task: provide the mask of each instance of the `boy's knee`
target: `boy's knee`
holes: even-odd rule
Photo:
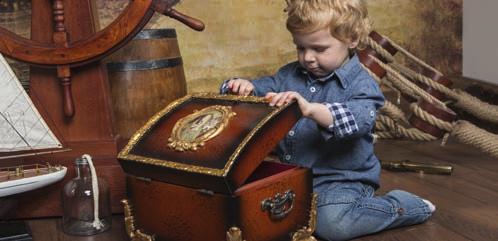
[[[390,227],[394,227],[403,226],[421,223],[426,221],[432,214],[430,207],[423,199],[416,195],[409,192],[404,191],[400,190],[394,190],[387,193],[386,196],[392,202],[394,206],[398,210],[394,210],[398,213],[397,219]]]

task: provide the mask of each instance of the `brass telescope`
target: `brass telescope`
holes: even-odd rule
[[[433,164],[423,163],[419,162],[415,162],[408,160],[402,160],[400,161],[381,161],[381,165],[384,169],[396,171],[408,171],[424,173],[430,174],[434,174],[451,175],[452,171],[453,171],[453,167],[449,165]]]

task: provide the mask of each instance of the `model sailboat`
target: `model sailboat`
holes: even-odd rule
[[[2,167],[2,160],[49,153],[63,151],[61,144],[49,128],[38,112],[12,70],[2,55],[0,55],[0,197],[2,197],[28,191],[45,186],[60,180],[66,175],[67,168],[62,166],[55,166],[38,164],[32,165],[8,167]]]

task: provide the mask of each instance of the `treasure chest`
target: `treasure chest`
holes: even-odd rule
[[[316,199],[312,191],[312,175],[309,169],[281,163],[263,160],[301,117],[297,104],[293,103],[280,107],[272,107],[262,98],[202,93],[186,96],[173,102],[154,116],[132,137],[127,145],[119,154],[118,159],[127,176],[127,199],[122,201],[125,207],[125,221],[128,234],[132,240],[196,241],[244,240],[249,241],[305,240],[313,240],[312,234],[315,225]]]

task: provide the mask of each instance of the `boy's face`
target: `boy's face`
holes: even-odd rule
[[[318,77],[322,77],[327,75],[341,66],[348,56],[350,48],[355,48],[358,43],[357,41],[348,43],[342,42],[331,35],[329,29],[325,28],[311,33],[292,33],[293,39],[297,49],[299,63],[307,70],[315,76]]]

